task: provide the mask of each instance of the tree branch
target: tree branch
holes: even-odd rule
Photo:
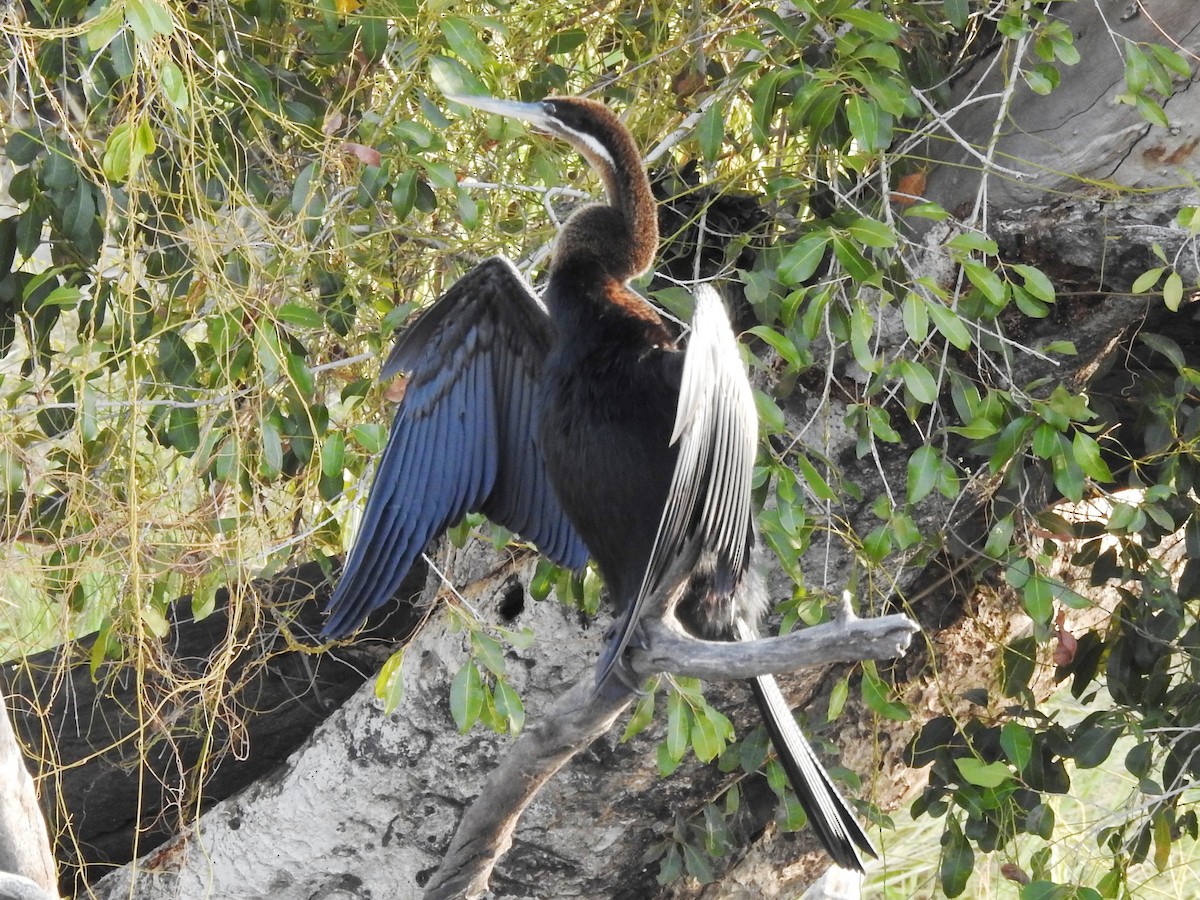
[[[746,642],[724,642],[699,639],[684,632],[673,622],[658,620],[642,624],[649,646],[630,650],[630,666],[640,680],[662,672],[710,680],[741,680],[768,674],[784,674],[808,667],[870,659],[881,660],[903,656],[919,626],[903,614],[870,619],[850,618],[802,629],[785,635]]]
[[[593,672],[588,671],[544,713],[538,724],[523,732],[461,819],[450,846],[424,894],[426,900],[479,895],[486,891],[494,865],[509,850],[518,820],[539,789],[575,755],[608,731],[634,698],[632,692],[610,697],[596,691]],[[641,621],[647,647],[630,649],[630,666],[639,681],[662,672],[718,680],[744,679],[836,662],[894,658],[903,654],[920,626],[903,614],[862,621],[846,609],[838,620],[778,637],[745,642],[719,642],[697,639],[683,632],[673,615]]]
[[[426,888],[425,900],[478,895],[487,890],[493,866],[511,845],[512,836],[520,816],[542,786],[575,755],[609,730],[634,697],[631,693],[608,699],[594,691],[594,676],[589,670],[548,709],[538,724],[524,731],[500,765],[491,773],[484,788],[465,813],[442,863]]]

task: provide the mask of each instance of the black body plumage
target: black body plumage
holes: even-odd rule
[[[345,635],[393,595],[418,553],[468,511],[478,511],[534,543],[555,562],[578,570],[590,555],[597,563],[619,616],[599,667],[598,690],[627,691],[623,652],[636,635],[643,604],[665,589],[675,598],[675,613],[690,632],[715,640],[753,639],[767,604],[765,594],[749,567],[754,540],[749,494],[757,426],[753,401],[724,309],[712,290],[700,291],[687,354],[678,350],[654,309],[628,286],[629,279],[649,267],[657,246],[655,202],[629,132],[602,103],[556,97],[538,104],[510,104],[483,98],[456,98],[472,105],[525,119],[571,143],[602,176],[609,202],[577,210],[560,231],[542,304],[507,260],[490,258],[463,277],[402,335],[382,371],[385,378],[404,370],[410,378],[370,492],[359,533],[329,607],[328,636]],[[773,678],[766,676],[750,683],[774,745],[817,834],[839,866],[862,869],[858,849],[873,854],[869,840],[803,738]],[[688,573],[681,584],[666,583],[677,572]]]

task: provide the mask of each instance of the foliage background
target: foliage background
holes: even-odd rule
[[[341,556],[391,404],[372,376],[393,329],[486,254],[504,251],[536,267],[553,237],[553,220],[596,187],[579,159],[513,124],[466,114],[441,96],[454,91],[534,99],[550,92],[589,93],[622,108],[690,238],[709,242],[703,275],[738,284],[765,434],[758,482],[763,532],[785,576],[784,625],[816,621],[847,585],[865,610],[903,601],[906,577],[949,554],[957,579],[1011,589],[1009,613],[1028,625],[969,714],[951,697],[914,744],[913,761],[933,768],[913,815],[937,835],[937,882],[946,895],[981,894],[985,855],[1034,879],[1023,896],[1144,894],[1152,869],[1169,896],[1175,842],[1195,840],[1196,815],[1182,802],[1196,773],[1195,622],[1200,526],[1195,510],[1197,368],[1191,340],[1173,329],[1125,337],[1140,402],[1136,410],[1053,376],[1015,380],[1027,358],[1071,360],[1071,312],[1060,314],[1065,274],[1009,254],[992,234],[987,181],[961,209],[925,202],[948,112],[971,105],[953,90],[974,64],[999,66],[1001,106],[992,140],[974,148],[967,167],[1011,180],[1019,161],[996,156],[999,135],[1014,96],[1051,95],[1081,60],[1063,3],[807,0],[788,10],[745,3],[471,4],[336,0],[317,3],[63,0],[17,4],[4,11],[6,203],[0,221],[0,475],[4,580],[0,651],[10,658],[98,630],[90,665],[99,678],[125,667],[147,683],[137,715],[150,724],[178,691],[200,689],[204,708],[180,726],[204,733],[241,715],[225,667],[267,624],[245,585],[292,562]],[[1121,61],[1124,102],[1145,128],[1171,129],[1166,102],[1192,77],[1196,57],[1173,35],[1135,43],[1111,26],[1108,52]],[[450,688],[458,726],[519,727],[523,712],[495,648],[527,636],[498,633],[455,605],[473,653]],[[1176,242],[1145,259],[1135,280],[1087,284],[1089,297],[1126,291],[1186,313],[1195,290],[1195,207],[1181,202],[1169,218]],[[232,587],[229,639],[200,684],[184,683],[164,650],[171,601],[188,594],[197,618],[212,609],[219,586]],[[661,769],[671,771],[686,754],[730,760],[728,723],[687,685],[668,690]],[[852,692],[886,727],[911,715],[885,672],[866,665],[837,682],[827,715],[835,720]],[[708,824],[662,846],[661,877],[714,878],[728,848]],[[1126,779],[1128,794],[1103,815],[1071,813],[1061,799],[1080,771],[1107,764]],[[707,202],[745,196],[759,209],[751,229],[710,227]],[[535,589],[596,606],[595,577],[575,585],[544,569]],[[1055,662],[1079,705],[1041,705]],[[1138,201],[1123,185],[1089,180],[1057,190]],[[644,286],[671,312],[686,317],[686,294],[662,280]],[[802,822],[774,773],[784,828]],[[1063,626],[1061,610],[1096,611],[1083,625]],[[381,680],[381,693],[399,689],[399,658]],[[850,433],[853,458],[831,452]],[[761,765],[752,748],[732,764]],[[954,534],[969,511],[976,530]]]

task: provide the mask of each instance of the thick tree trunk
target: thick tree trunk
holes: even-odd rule
[[[10,721],[3,691],[0,689],[0,897],[27,898],[31,900],[58,896],[56,867],[47,832],[46,824],[38,805],[36,791]]]
[[[199,622],[192,619],[190,597],[173,604],[170,646],[157,648],[176,676],[192,675],[192,690],[156,693],[153,672],[139,685],[122,664],[101,663],[94,673],[90,664],[95,637],[0,667],[0,690],[8,693],[16,731],[30,765],[39,773],[41,803],[56,838],[64,893],[72,897],[106,870],[153,850],[204,808],[269,774],[384,662],[393,642],[408,635],[419,618],[408,605],[399,605],[369,627],[366,641],[318,655],[300,644],[320,627],[322,603],[328,595],[325,570],[313,563],[254,584],[240,595],[254,604],[243,606],[221,590],[214,612]],[[223,680],[221,714],[196,716],[213,697],[203,678],[216,672]],[[254,642],[245,642],[246,616],[261,617],[262,626]],[[420,572],[398,592],[406,598],[420,588]],[[143,733],[143,718],[157,722],[153,735]]]

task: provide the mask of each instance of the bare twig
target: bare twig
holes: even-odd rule
[[[870,619],[850,618],[799,630],[786,635],[747,642],[723,642],[698,639],[682,631],[672,622],[660,620],[642,623],[648,646],[630,652],[630,665],[640,680],[664,671],[677,675],[713,680],[740,680],[767,674],[783,674],[803,668],[839,662],[853,662],[867,659],[884,660],[903,655],[920,626],[903,614]]]

